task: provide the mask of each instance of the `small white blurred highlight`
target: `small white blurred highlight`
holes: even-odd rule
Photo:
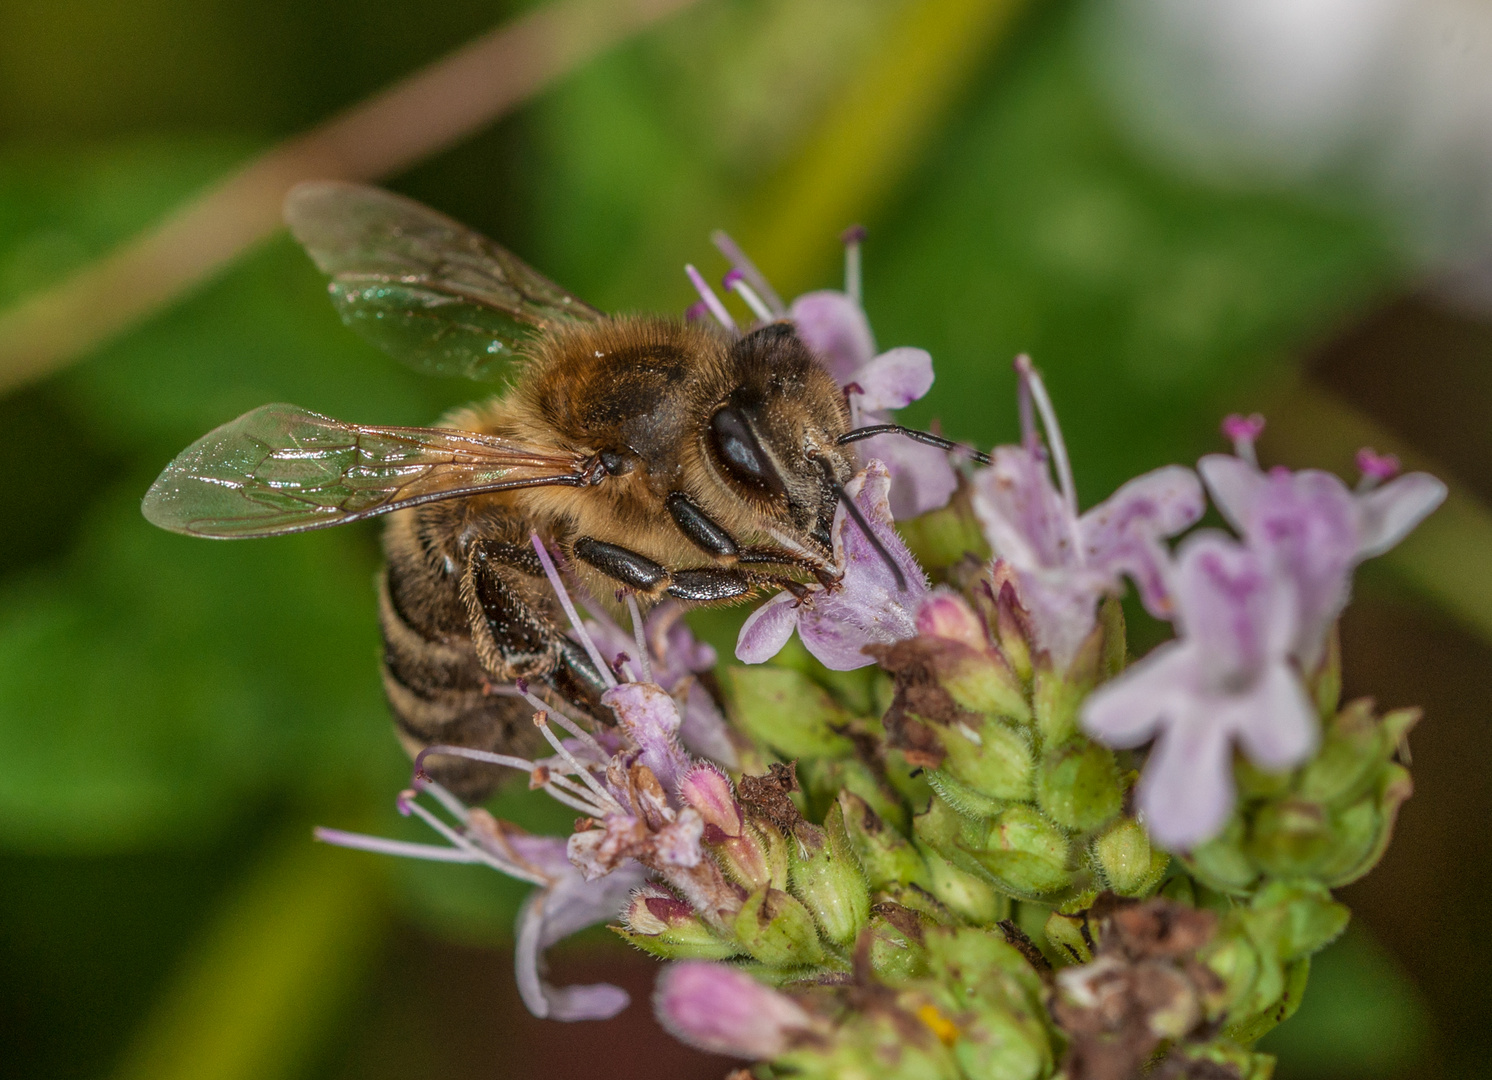
[[[1102,74],[1127,124],[1151,149],[1198,175],[1222,183],[1329,188],[1387,211],[1443,296],[1492,315],[1492,5],[1483,0],[1099,0],[1091,39]]]

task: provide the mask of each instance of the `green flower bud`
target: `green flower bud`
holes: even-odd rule
[[[610,928],[632,944],[656,957],[667,960],[683,959],[724,960],[741,954],[741,949],[736,943],[722,939],[712,932],[687,904],[657,886],[647,885],[635,893],[621,916],[625,926]]]
[[[1152,848],[1147,831],[1132,818],[1120,818],[1094,839],[1091,850],[1094,862],[1113,892],[1126,897],[1143,897],[1158,886],[1169,864],[1169,854]]]
[[[921,912],[894,902],[883,901],[873,906],[869,932],[871,968],[882,981],[894,985],[925,977],[929,972],[927,951],[924,943],[926,930],[936,924]]]
[[[916,884],[923,888],[928,888],[927,868],[923,857],[905,837],[881,818],[862,797],[852,791],[844,790],[839,793],[838,805],[848,841],[865,874],[871,889],[881,889],[894,884]]]
[[[1275,1059],[1272,1055],[1256,1053],[1230,1040],[1215,1040],[1205,1044],[1187,1044],[1173,1048],[1170,1059],[1179,1064],[1173,1075],[1188,1077],[1216,1076],[1239,1080],[1271,1080],[1274,1072]]]
[[[1044,932],[1047,940],[1060,956],[1065,956],[1075,964],[1084,964],[1092,962],[1094,943],[1086,912],[1068,912],[1053,910],[1045,921]]]
[[[1015,727],[989,715],[969,721],[959,721],[937,729],[947,755],[941,769],[961,783],[990,798],[1004,800],[1028,800],[1031,796],[1033,784],[1034,756],[1028,735]]]
[[[1073,831],[1086,832],[1101,826],[1119,813],[1123,798],[1119,769],[1111,750],[1085,739],[1069,742],[1048,752],[1042,761],[1037,781],[1037,803],[1051,820]]]
[[[795,1048],[773,1060],[774,1070],[806,1080],[913,1080],[961,1080],[959,1070],[944,1040],[958,1029],[926,995],[913,991],[898,995],[894,1007],[850,1015],[836,1030],[827,1045]]]
[[[1217,891],[1231,895],[1245,894],[1259,878],[1259,871],[1253,860],[1243,851],[1244,823],[1236,814],[1217,837],[1184,856],[1183,861],[1190,873],[1205,885]]]
[[[837,732],[847,725],[851,717],[825,690],[802,673],[773,665],[750,666],[727,666],[722,669],[722,682],[729,695],[734,717],[752,738],[771,747],[785,758],[812,757],[847,757],[853,754],[853,744]]]
[[[1334,849],[1318,866],[1315,874],[1329,886],[1335,888],[1359,879],[1377,864],[1391,839],[1399,808],[1414,790],[1408,770],[1391,762],[1380,769],[1375,790],[1358,803],[1333,815],[1333,824],[1336,841]]]
[[[995,1080],[1032,1080],[1049,1074],[1054,1056],[1042,1006],[1044,990],[1039,976],[1020,952],[995,933],[973,928],[935,928],[926,933],[931,975],[948,999],[947,1013],[957,1019],[957,1036],[950,1045],[965,1077]]]
[[[1291,797],[1265,803],[1254,813],[1245,850],[1267,875],[1279,877],[1307,876],[1331,851],[1334,841],[1329,814],[1322,804]]]
[[[1072,873],[1067,869],[1070,843],[1065,833],[1033,808],[1021,804],[1007,808],[992,820],[981,844],[965,849],[1001,888],[1018,897],[1032,899],[1066,888],[1073,882]]]
[[[962,782],[949,773],[941,769],[929,769],[924,774],[930,786],[942,801],[964,818],[971,819],[984,819],[996,816],[1004,807],[1006,802],[991,797]]]
[[[1350,916],[1349,909],[1333,900],[1328,889],[1313,880],[1273,881],[1255,894],[1246,917],[1251,935],[1258,941],[1267,941],[1281,959],[1288,962],[1311,955],[1331,943],[1346,929]]]
[[[756,891],[749,895],[733,924],[738,941],[751,956],[769,967],[784,968],[802,967],[820,963],[824,956],[811,913],[795,897],[776,889],[768,888]]]
[[[845,828],[843,812],[837,802],[831,809],[822,829],[809,825],[800,825],[789,842],[790,891],[808,908],[823,935],[831,942],[846,946],[852,944],[869,919],[870,898],[866,876],[854,854]]]
[[[968,851],[967,845],[980,842],[988,826],[984,819],[965,819],[938,797],[931,801],[928,810],[914,820],[914,831],[928,870],[928,891],[953,912],[971,922],[991,924],[1009,916],[1009,897],[989,884],[989,874]]]
[[[941,683],[955,703],[973,713],[1006,716],[1022,721],[1029,720],[1031,714],[1020,681],[1000,655],[992,650],[970,652],[959,661],[940,665]]]

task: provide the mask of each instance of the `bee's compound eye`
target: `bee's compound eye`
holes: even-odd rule
[[[710,422],[710,433],[712,445],[720,464],[735,478],[744,484],[772,494],[782,494],[785,488],[747,421],[736,409],[728,406],[716,411]]]

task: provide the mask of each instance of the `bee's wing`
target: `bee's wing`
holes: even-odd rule
[[[194,536],[226,538],[267,536],[332,526],[427,502],[513,488],[552,485],[585,486],[590,480],[582,457],[470,432],[435,428],[372,427],[347,424],[291,405],[275,404],[260,407],[208,433],[177,456],[150,488],[141,506],[146,518],[160,527]]]
[[[570,322],[599,320],[603,313],[564,291],[503,247],[423,205],[377,188],[338,182],[315,182],[298,185],[287,197],[284,214],[291,231],[323,272],[331,276],[330,293],[345,323],[379,347],[425,373],[490,381],[503,378],[520,343],[534,331]]]

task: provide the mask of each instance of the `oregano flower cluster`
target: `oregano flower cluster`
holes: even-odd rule
[[[428,749],[508,767],[580,815],[570,837],[534,837],[454,798],[419,771],[398,807],[427,821],[446,843],[425,846],[321,829],[322,840],[393,854],[482,864],[535,885],[517,926],[517,984],[533,1012],[562,1021],[608,1018],[629,1004],[617,986],[552,987],[542,950],[568,933],[599,922],[663,962],[653,1007],[668,1030],[697,1048],[754,1061],[757,1076],[998,1080],[1269,1077],[1273,1061],[1252,1045],[1299,1006],[1312,955],[1342,933],[1349,914],[1329,891],[1366,873],[1381,856],[1411,785],[1401,749],[1418,711],[1377,712],[1370,701],[1341,702],[1336,626],[1357,564],[1394,546],[1445,498],[1441,482],[1365,450],[1356,489],[1326,471],[1261,470],[1253,450],[1262,419],[1228,417],[1233,452],[1145,473],[1086,511],[1079,506],[1055,408],[1034,365],[1018,358],[1020,443],[996,448],[984,468],[887,435],[864,443],[864,468],[845,488],[860,514],[838,513],[831,532],[838,582],[766,598],[745,620],[731,665],[694,639],[675,604],[659,605],[628,632],[595,603],[572,633],[594,656],[615,656],[603,725],[527,693],[552,754],[531,760],[447,746]],[[762,321],[790,319],[845,389],[850,410],[876,424],[932,386],[932,359],[915,348],[877,352],[858,297],[858,234],[848,234],[846,290],[810,294],[786,305],[728,236],[716,240],[734,267],[724,282]],[[1119,599],[1131,585],[1147,612],[1172,624],[1176,636],[1141,659],[1129,657]],[[704,314],[736,327],[723,302],[691,267]],[[568,610],[574,610],[562,569],[537,535],[533,544]],[[1197,527],[1210,500],[1232,531]],[[915,516],[916,555],[895,523]]]

